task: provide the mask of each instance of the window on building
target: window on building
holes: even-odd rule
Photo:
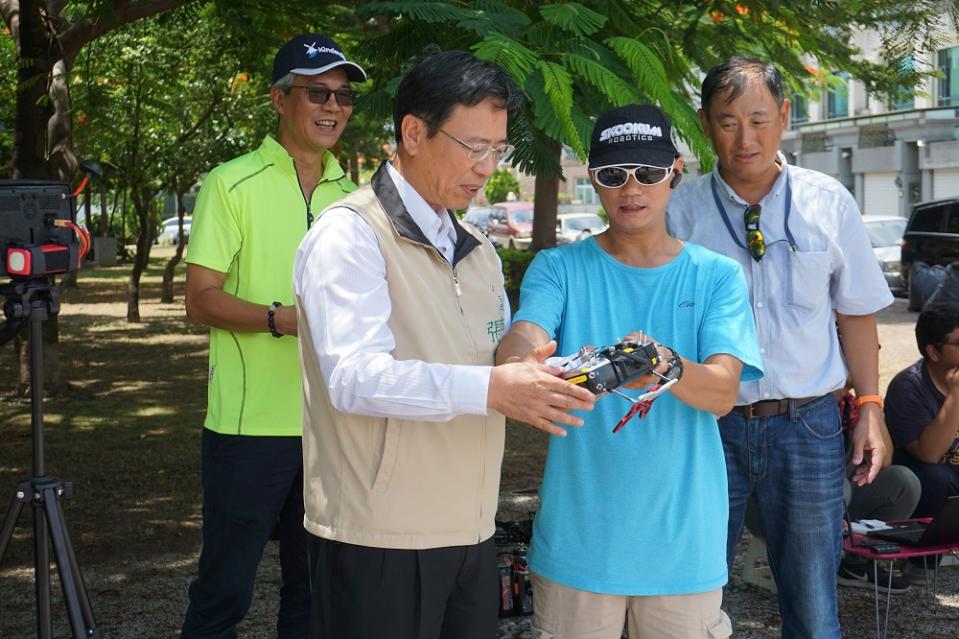
[[[809,119],[808,101],[804,95],[800,93],[794,93],[790,99],[790,120],[793,125],[800,124],[808,121]]]
[[[899,86],[893,95],[890,104],[891,110],[907,110],[915,108],[915,89],[911,87]],[[898,67],[899,74],[903,76],[912,74],[914,70],[914,60],[912,56],[906,55],[899,60]]]
[[[938,106],[959,106],[959,47],[953,47],[938,52],[938,70],[944,75],[939,80],[939,89]]]
[[[589,178],[584,177],[576,178],[574,199],[580,201],[585,204],[595,205],[599,205],[599,198],[593,187]]]
[[[831,85],[827,93],[827,112],[826,117],[830,119],[835,118],[844,118],[849,116],[849,89],[848,84],[849,76],[847,72],[841,71],[834,74],[836,79]]]

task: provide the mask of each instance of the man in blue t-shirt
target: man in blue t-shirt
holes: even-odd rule
[[[921,359],[896,375],[888,387],[885,405],[885,418],[896,447],[894,461],[907,466],[918,476],[922,488],[920,499],[913,514],[914,518],[936,516],[949,497],[959,494],[959,303],[929,305],[919,314],[915,330]]]
[[[541,252],[532,263],[522,284],[520,307],[512,327],[498,348],[497,363],[514,360],[541,361],[554,351],[569,356],[584,345],[607,346],[624,337],[655,340],[664,363],[676,354],[682,362],[682,377],[654,403],[646,419],[634,419],[617,433],[611,431],[632,405],[614,394],[602,398],[585,418],[583,427],[551,438],[529,560],[533,574],[534,628],[545,636],[619,639],[626,619],[630,634],[680,637],[729,636],[729,620],[719,607],[727,573],[725,561],[727,498],[724,457],[715,415],[730,411],[741,379],[752,380],[763,375],[753,319],[742,269],[732,260],[667,235],[664,213],[672,191],[681,181],[682,162],[668,117],[656,107],[631,105],[601,115],[593,132],[589,163],[591,178],[609,218],[609,230],[578,243]],[[639,390],[656,380],[647,374],[626,387]]]

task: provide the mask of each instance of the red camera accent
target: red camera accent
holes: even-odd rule
[[[12,275],[23,276],[28,276],[31,274],[32,262],[32,257],[30,249],[14,248],[7,249],[6,262],[7,272]]]
[[[12,276],[27,277],[60,273],[66,272],[69,268],[70,257],[70,250],[68,246],[57,244],[44,244],[39,246],[24,248],[14,247],[8,248],[6,258],[7,272]]]

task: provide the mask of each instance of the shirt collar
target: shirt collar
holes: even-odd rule
[[[266,135],[258,151],[266,162],[292,175],[296,174],[294,162],[286,149],[272,135]],[[345,177],[345,173],[333,153],[328,148],[323,155],[323,174],[320,179],[320,183],[330,181],[336,181]]]
[[[448,211],[444,208],[438,214],[400,173],[393,167],[392,163],[387,162],[387,169],[390,176],[395,185],[400,198],[410,215],[426,237],[433,243],[442,234],[446,234],[455,243],[456,234],[451,221]]]
[[[785,156],[781,151],[777,151],[777,161],[783,167],[777,179],[768,193],[761,199],[760,204],[765,205],[771,201],[779,199],[785,192],[787,178],[787,174],[790,169]],[[718,161],[713,170],[713,174],[719,185],[721,194],[729,201],[744,207],[748,205],[721,176],[720,169]]]

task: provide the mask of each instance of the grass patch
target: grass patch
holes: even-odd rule
[[[206,400],[207,329],[189,323],[183,309],[185,263],[178,266],[175,304],[159,304],[162,271],[174,248],[155,247],[141,283],[141,323],[126,323],[126,289],[130,265],[83,270],[76,288],[64,290],[59,322],[61,367],[69,389],[45,400],[46,471],[74,483],[76,496],[62,505],[80,561],[84,564],[147,556],[155,551],[194,551],[199,543],[197,528],[200,517],[199,441]],[[17,382],[13,350],[8,345],[0,361],[0,503],[6,503],[18,481],[32,472],[30,401],[12,397]],[[3,565],[4,571],[33,564],[29,518],[25,510]]]

